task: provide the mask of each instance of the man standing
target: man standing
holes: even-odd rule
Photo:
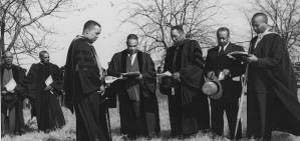
[[[84,24],[83,31],[82,35],[78,35],[71,43],[69,48],[65,67],[64,78],[64,88],[66,95],[65,105],[73,112],[75,109],[76,121],[76,137],[78,141],[107,141],[112,139],[109,139],[105,114],[105,106],[100,103],[102,99],[100,93],[104,90],[100,88],[102,84],[101,78],[102,76],[102,69],[95,50],[94,46],[92,45],[98,38],[101,32],[101,25],[93,20],[89,20]]]
[[[201,93],[201,89],[203,82],[202,76],[204,67],[204,62],[202,56],[202,52],[200,47],[197,41],[188,39],[185,38],[185,34],[183,28],[180,26],[175,26],[171,28],[171,35],[174,42],[173,46],[167,49],[167,52],[165,60],[164,72],[167,73],[172,74],[173,79],[176,86],[165,90],[161,92],[168,95],[169,108],[171,128],[171,133],[173,137],[179,136],[180,137],[187,137],[198,132],[198,130],[207,129],[209,128],[209,114],[207,97]]]
[[[1,130],[2,135],[7,133],[12,134],[19,134],[23,133],[24,124],[23,111],[23,100],[24,94],[26,89],[24,83],[26,70],[13,64],[12,65],[13,60],[13,56],[11,52],[7,51],[3,54],[4,64],[1,65],[1,86],[2,90],[1,109]]]
[[[155,91],[156,89],[156,75],[153,62],[149,54],[147,54],[138,50],[138,37],[134,34],[130,34],[127,38],[127,46],[128,48],[114,55],[109,65],[108,71],[108,75],[118,77],[122,76],[124,79],[115,84],[112,85],[117,91],[119,98],[120,107],[121,127],[121,133],[128,135],[128,138],[135,138],[138,136],[147,136],[150,138],[158,134],[160,130],[159,121],[158,104]],[[124,75],[122,74],[135,72],[137,74],[136,76]]]
[[[249,63],[247,102],[248,106],[247,112],[248,112],[247,122],[248,127],[247,132],[248,137],[261,138],[265,140],[271,140],[271,130],[277,130],[286,131],[300,136],[300,105],[298,101],[295,77],[287,48],[284,45],[282,38],[278,34],[271,31],[272,27],[268,23],[268,19],[265,13],[256,13],[252,19],[252,24],[254,31],[259,35],[252,39],[249,53],[252,55],[246,59]]]
[[[60,128],[65,124],[65,120],[60,106],[56,95],[61,91],[62,87],[62,80],[60,74],[59,67],[49,62],[49,53],[46,51],[39,52],[40,62],[31,66],[27,76],[28,84],[29,96],[33,99],[34,107],[38,125],[38,129],[45,132],[48,132],[56,128]]]
[[[230,33],[229,29],[225,27],[222,27],[217,30],[217,34],[218,46],[208,50],[208,52],[206,60],[205,73],[208,78],[213,80],[218,79],[218,76],[223,73],[225,75],[224,79],[220,81],[222,86],[223,92],[223,96],[219,99],[211,99],[211,115],[212,129],[215,133],[219,135],[223,135],[224,120],[223,117],[224,111],[226,111],[228,122],[230,134],[230,139],[234,138],[235,127],[236,125],[237,115],[239,103],[239,99],[241,92],[242,87],[241,86],[240,76],[244,73],[245,68],[240,61],[234,60],[228,57],[227,55],[232,52],[237,51],[245,51],[242,47],[229,42]],[[237,138],[241,138],[241,127],[239,127],[238,132]]]

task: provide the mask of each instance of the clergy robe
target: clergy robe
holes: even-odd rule
[[[23,131],[24,126],[23,107],[23,101],[26,91],[25,80],[25,76],[26,70],[18,66],[14,65],[13,64],[10,68],[6,68],[3,64],[1,67],[1,78],[2,84],[1,88],[4,89],[5,84],[3,82],[4,76],[2,75],[6,75],[8,74],[4,74],[4,70],[11,70],[12,76],[16,83],[17,84],[14,90],[16,92],[12,93],[10,93],[3,95],[2,93],[1,106],[1,130],[5,133],[22,133]]]
[[[230,72],[230,75],[220,82],[222,86],[223,90],[223,96],[219,99],[211,99],[211,117],[212,127],[213,131],[219,135],[223,135],[223,130],[224,122],[223,115],[225,110],[226,112],[230,133],[230,138],[233,138],[234,136],[235,129],[239,104],[239,98],[241,94],[242,89],[240,80],[234,81],[235,78],[239,78],[245,71],[245,65],[241,64],[241,62],[237,60],[230,59],[227,55],[228,53],[236,51],[244,51],[243,47],[230,43],[229,43],[224,50],[221,46],[218,46],[208,50],[206,61],[205,70],[205,74],[210,71],[214,71],[217,77],[220,72],[227,68]],[[238,132],[237,138],[241,138],[241,127],[240,125]]]
[[[130,136],[145,136],[149,135],[158,134],[160,130],[159,123],[158,104],[155,92],[156,88],[156,75],[155,71],[154,64],[149,54],[143,53],[145,52],[138,51],[136,56],[136,60],[138,63],[138,70],[142,75],[142,79],[138,80],[134,79],[126,79],[115,83],[111,86],[116,88],[115,89],[118,95],[120,107],[121,129],[121,134],[126,134]],[[128,54],[127,49],[123,51],[115,54],[112,59],[109,65],[108,71],[108,75],[119,77],[123,73],[129,70],[127,69],[131,63],[126,63],[128,59]],[[138,95],[134,96],[129,89],[131,83],[139,85]],[[134,102],[135,97],[138,97],[139,102]],[[139,103],[139,105],[135,104]]]
[[[57,93],[61,91],[62,87],[62,79],[60,75],[59,67],[58,66],[51,63],[38,63],[36,64],[32,64],[29,71],[27,75],[27,79],[29,95],[33,101],[34,105],[33,106],[35,114],[37,121],[39,130],[49,132],[47,131],[53,130],[57,128],[61,128],[65,124],[65,120],[60,106],[57,97]],[[51,76],[53,81],[50,85],[51,85],[53,89],[48,91],[44,91],[45,86],[46,88],[46,84],[45,82],[49,76]]]
[[[180,72],[180,81],[179,86],[175,88],[175,95],[173,95],[171,90],[165,92],[168,96],[170,118],[171,128],[171,133],[173,136],[180,135],[189,135],[197,132],[198,130],[207,129],[209,128],[209,113],[207,96],[206,96],[201,92],[201,88],[203,84],[203,79],[202,75],[204,67],[204,62],[202,56],[202,52],[200,47],[197,41],[188,39],[187,39],[167,49],[165,61],[164,71],[168,71],[172,73],[176,72]]]
[[[77,36],[71,43],[68,50],[67,60],[66,60],[64,76],[64,89],[66,94],[65,97],[65,105],[73,112],[75,109],[76,121],[76,140],[81,141],[91,141],[98,140],[105,141],[112,140],[109,138],[105,114],[106,106],[100,103],[102,97],[97,93],[102,83],[100,79],[100,71],[97,65],[96,57],[96,53],[91,41],[83,36]]]
[[[288,50],[284,47],[282,39],[277,33],[271,33],[263,36],[262,38],[255,48],[254,47],[258,37],[252,38],[251,45],[249,52],[257,56],[259,61],[249,64],[247,102],[247,126],[247,136],[262,137],[269,139],[271,138],[271,130],[277,130],[286,131],[300,136],[300,105],[298,101],[295,76],[289,56]]]

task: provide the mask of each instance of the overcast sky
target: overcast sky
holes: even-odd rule
[[[43,21],[46,25],[53,29],[57,33],[49,38],[53,44],[51,45],[59,49],[58,50],[50,52],[50,61],[55,64],[62,67],[65,63],[66,56],[69,44],[75,36],[81,34],[83,24],[88,20],[92,19],[99,22],[102,26],[102,33],[100,37],[94,44],[95,47],[100,57],[102,64],[106,69],[107,65],[107,62],[109,62],[113,54],[126,48],[125,41],[127,35],[131,33],[137,33],[132,26],[120,26],[121,20],[125,18],[119,15],[123,15],[119,12],[123,9],[128,0],[75,0],[75,5],[82,8],[80,11],[68,12],[59,15],[64,18],[52,18],[44,20]],[[214,20],[221,26],[225,26],[229,27],[232,33],[231,41],[235,42],[240,41],[250,40],[250,36],[249,32],[250,28],[248,23],[241,9],[249,8],[249,0],[220,0],[222,6],[221,10]],[[37,63],[39,60],[30,59],[30,61],[27,60],[26,63]],[[22,66],[28,69],[31,65],[29,64]]]

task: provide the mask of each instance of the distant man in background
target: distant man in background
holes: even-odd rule
[[[175,26],[171,28],[171,35],[174,42],[173,46],[167,49],[167,52],[165,60],[164,72],[171,74],[173,86],[170,86],[173,88],[166,88],[160,89],[162,93],[167,94],[168,96],[170,118],[171,128],[171,133],[173,137],[188,137],[191,135],[196,134],[198,130],[209,129],[209,113],[207,97],[201,92],[201,88],[203,83],[203,78],[202,78],[204,66],[204,61],[202,57],[202,52],[200,47],[197,41],[188,39],[185,38],[185,34],[183,28],[180,26]]]
[[[251,44],[249,52],[252,55],[246,59],[249,63],[247,102],[247,136],[253,138],[261,138],[264,140],[271,140],[271,134],[272,130],[286,131],[299,136],[300,134],[300,105],[298,101],[296,84],[294,71],[290,60],[288,51],[281,36],[278,33],[272,32],[272,27],[268,23],[267,15],[263,13],[255,13],[252,19],[252,25],[254,30],[258,35],[251,40]]]
[[[237,51],[244,51],[243,47],[234,44],[229,41],[230,33],[229,29],[225,27],[222,27],[217,30],[217,34],[218,46],[208,50],[207,59],[206,57],[205,73],[208,78],[213,80],[219,76],[222,72],[225,75],[224,79],[220,81],[223,91],[222,97],[218,99],[211,98],[211,116],[212,128],[213,132],[219,135],[223,135],[224,121],[223,117],[225,110],[227,116],[230,134],[230,139],[233,139],[236,125],[237,116],[239,105],[239,98],[241,94],[242,87],[241,86],[240,76],[244,73],[245,68],[240,61],[229,58],[227,55],[232,52]],[[241,138],[241,125],[238,130],[237,138]]]
[[[3,57],[4,61],[4,64],[1,64],[1,92],[2,96],[1,97],[1,133],[2,135],[7,134],[14,134],[19,135],[23,133],[24,132],[23,103],[24,94],[26,91],[25,82],[24,84],[26,70],[20,67],[13,64],[13,54],[8,51],[4,53]]]
[[[133,76],[127,75],[129,76],[124,75],[123,77],[124,79],[113,85],[115,85],[119,99],[120,106],[121,128],[121,132],[126,135],[128,135],[128,139],[134,139],[139,136],[146,136],[150,138],[159,134],[160,128],[159,121],[158,104],[155,91],[156,91],[156,74],[153,62],[149,54],[142,52],[138,50],[138,38],[136,34],[131,34],[127,36],[127,48],[121,52],[115,54],[112,59],[109,65],[108,71],[108,75],[119,77],[124,73],[137,72],[137,75]]]
[[[101,104],[102,98],[100,94],[103,90],[103,82],[101,81],[102,73],[102,69],[95,50],[93,44],[98,38],[101,32],[101,25],[95,21],[89,19],[84,25],[82,35],[79,35],[72,41],[68,50],[67,58],[65,66],[64,79],[64,89],[66,94],[65,98],[65,105],[73,112],[75,109],[76,121],[76,139],[79,141],[105,141],[112,140],[109,138],[105,114],[105,109],[106,107]]]
[[[29,95],[33,101],[33,106],[35,114],[37,121],[38,125],[38,129],[47,133],[48,132],[57,128],[61,128],[65,124],[65,120],[60,106],[57,98],[57,94],[61,92],[62,86],[62,80],[60,71],[58,66],[49,62],[50,57],[48,51],[40,51],[39,54],[40,62],[32,65],[27,75]]]

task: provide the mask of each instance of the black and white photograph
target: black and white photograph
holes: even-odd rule
[[[1,141],[300,141],[300,0],[0,0],[0,73]]]

